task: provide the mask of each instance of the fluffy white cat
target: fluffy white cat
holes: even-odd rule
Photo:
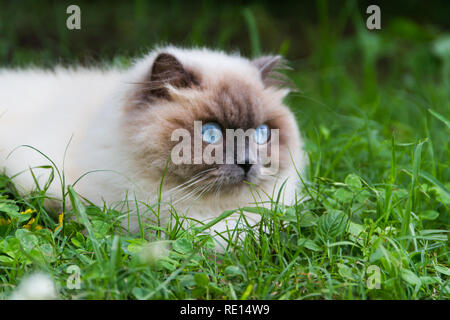
[[[220,215],[223,211],[250,205],[255,201],[251,191],[258,188],[262,201],[268,200],[264,192],[270,195],[286,180],[282,196],[286,204],[294,202],[299,183],[297,171],[302,174],[307,162],[298,128],[293,115],[282,101],[289,91],[279,80],[273,71],[281,61],[279,56],[266,56],[251,61],[237,54],[229,55],[222,52],[205,49],[184,49],[173,47],[162,47],[137,60],[129,70],[114,68],[105,69],[65,68],[58,67],[51,71],[32,68],[21,70],[5,69],[0,71],[0,165],[24,193],[36,188],[29,168],[51,164],[42,154],[51,158],[60,170],[64,169],[66,184],[72,184],[80,178],[74,188],[81,196],[97,204],[117,205],[128,199],[153,203],[157,201],[161,178],[166,170],[163,188],[163,201],[173,203],[178,213],[206,222]],[[170,139],[174,129],[183,128],[192,132],[194,120],[209,123],[217,130],[257,128],[262,125],[279,131],[279,156],[276,160],[279,172],[269,176],[260,175],[261,164],[245,166],[238,164],[209,165],[205,163],[192,165],[177,165],[167,160],[176,142]],[[47,180],[51,170],[36,167],[33,171],[43,185]],[[55,178],[47,194],[61,198],[61,184]],[[215,231],[224,231],[227,227],[225,220],[214,227]],[[131,219],[130,232],[137,232],[137,219]],[[160,219],[166,223],[170,215],[165,208]],[[32,146],[40,152],[22,145]],[[252,216],[254,222],[259,218]]]

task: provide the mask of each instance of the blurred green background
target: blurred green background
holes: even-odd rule
[[[110,60],[119,55],[133,55],[155,44],[170,43],[181,45],[203,45],[230,50],[239,50],[246,55],[256,55],[261,52],[281,52],[295,62],[318,52],[322,63],[343,64],[333,52],[336,45],[342,51],[352,43],[336,43],[352,37],[357,32],[356,19],[366,18],[365,10],[373,1],[251,1],[147,1],[143,0],[125,1],[36,1],[32,0],[10,1],[0,0],[0,65],[21,65],[32,62],[41,65],[53,65],[56,61],[90,63],[100,60]],[[382,32],[375,32],[386,42],[402,42],[404,50],[413,45],[418,45],[434,39],[450,27],[450,1],[426,1],[412,0],[406,1],[388,1],[380,3],[382,14]],[[70,31],[66,28],[66,8],[71,4],[79,4],[82,14],[82,30]],[[401,53],[390,47],[381,58]],[[352,61],[356,56],[347,56]]]
[[[442,181],[450,181],[448,127],[428,109],[450,119],[450,1],[378,1],[381,11],[381,30],[366,30],[366,7],[375,2],[354,0],[289,2],[271,1],[94,1],[0,1],[0,67],[35,65],[49,67],[59,64],[103,65],[108,64],[127,66],[131,58],[144,53],[155,45],[168,43],[182,46],[203,45],[228,51],[238,51],[249,57],[265,53],[280,53],[286,56],[293,68],[289,74],[301,91],[291,96],[289,102],[307,139],[307,149],[312,160],[311,176],[321,175],[340,179],[350,172],[357,172],[370,181],[379,181],[390,173],[387,165],[391,158],[390,141],[393,134],[398,142],[411,143],[424,138],[429,138],[428,151],[424,156],[424,168]],[[72,3],[81,7],[81,30],[68,30],[66,26],[66,9]],[[400,156],[398,161],[409,164],[410,156]]]

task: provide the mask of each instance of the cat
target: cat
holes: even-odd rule
[[[64,168],[65,184],[72,184],[79,195],[98,205],[118,206],[128,200],[155,204],[158,200],[162,178],[161,204],[171,203],[179,214],[205,222],[217,217],[225,211],[253,205],[255,201],[265,202],[283,186],[281,200],[286,204],[293,204],[299,189],[299,177],[304,174],[307,161],[302,139],[294,115],[282,101],[290,91],[276,71],[284,62],[280,56],[264,56],[251,60],[236,53],[232,54],[204,48],[184,48],[166,46],[157,48],[135,61],[129,69],[111,68],[97,69],[56,67],[53,71],[31,68],[22,70],[4,69],[0,71],[0,165],[24,193],[36,187],[29,168],[50,164],[47,155],[59,169]],[[264,164],[251,162],[243,155],[244,163],[208,164],[207,158],[190,164],[177,164],[169,160],[178,141],[174,141],[172,134],[178,128],[204,137],[200,144],[204,147],[219,135],[225,140],[225,129],[254,129],[266,147],[272,143],[267,130],[277,130],[278,156],[270,159],[272,165],[276,163],[277,173],[262,174]],[[237,213],[211,227],[211,232],[223,232],[228,228],[232,228],[239,214]],[[61,183],[55,178],[46,194],[61,199]],[[137,216],[133,215],[122,224],[131,232],[137,232],[139,227]],[[44,185],[50,174],[49,168],[34,168],[33,172]],[[170,220],[169,205],[161,206],[160,219],[163,224]],[[258,222],[259,215],[247,213],[249,221]],[[194,154],[183,154],[193,161]],[[147,219],[155,219],[147,212]],[[193,126],[200,120],[202,126]]]

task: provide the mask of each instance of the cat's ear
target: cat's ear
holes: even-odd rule
[[[268,56],[262,56],[252,60],[253,65],[257,67],[260,72],[261,79],[266,87],[271,87],[271,86],[287,88],[291,91],[295,91],[296,89],[295,85],[291,82],[287,76],[279,72],[279,70],[288,69],[292,69],[286,65],[286,61],[279,55],[274,56],[270,55]]]
[[[167,53],[160,53],[155,59],[152,66],[150,77],[149,90],[147,93],[153,97],[170,99],[170,96],[167,87],[169,85],[175,88],[182,88],[189,87],[193,85],[198,85],[198,81],[192,72],[189,72],[175,56]]]

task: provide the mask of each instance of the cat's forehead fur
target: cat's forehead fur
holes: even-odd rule
[[[158,109],[166,115],[165,119],[184,127],[192,125],[194,120],[211,121],[217,121],[225,128],[238,129],[255,128],[265,122],[279,117],[282,99],[289,91],[278,87],[266,87],[261,77],[261,72],[256,65],[249,60],[236,54],[228,55],[220,51],[213,51],[205,49],[183,49],[171,47],[159,48],[140,63],[135,69],[142,73],[133,75],[145,84],[150,75],[151,67],[156,57],[161,54],[169,54],[175,57],[192,76],[196,79],[196,83],[191,86],[183,88],[177,88],[169,85],[167,86],[170,99],[154,100],[148,103],[137,100],[138,105],[150,105],[154,109]]]

